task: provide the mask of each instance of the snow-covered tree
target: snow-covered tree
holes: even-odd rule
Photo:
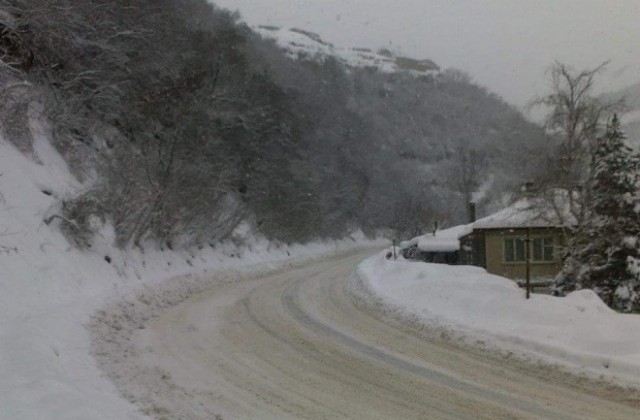
[[[614,115],[607,127],[606,133],[598,141],[593,158],[593,175],[589,185],[591,201],[584,203],[584,218],[570,241],[568,254],[562,271],[556,280],[555,290],[561,294],[578,289],[593,289],[610,306],[618,310],[629,311],[640,309],[640,195],[639,191],[640,169],[640,159],[626,143],[618,118]]]

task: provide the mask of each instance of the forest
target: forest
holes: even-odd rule
[[[371,68],[352,68],[330,57],[288,56],[272,41],[261,37],[240,21],[239,16],[201,0],[3,0],[0,4],[3,100],[1,108],[3,135],[28,155],[35,134],[28,129],[31,118],[47,121],[55,146],[86,187],[80,195],[62,198],[59,221],[64,232],[78,247],[88,247],[101,224],[112,224],[120,247],[139,245],[149,240],[169,247],[213,244],[228,237],[242,223],[267,238],[289,243],[343,237],[358,229],[367,233],[390,232],[402,239],[423,232],[437,220],[442,227],[467,221],[467,202],[478,201],[480,215],[500,205],[503,196],[536,174],[551,149],[543,128],[526,120],[516,109],[472,81],[471,77],[454,68],[421,76],[408,71],[390,73]]]

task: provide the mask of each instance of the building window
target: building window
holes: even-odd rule
[[[530,255],[533,262],[551,262],[555,261],[554,250],[555,246],[553,237],[535,237],[531,239],[531,246]],[[526,240],[521,237],[519,238],[504,238],[504,262],[526,262]]]
[[[504,241],[504,252],[505,262],[525,262],[525,241],[521,238],[505,238]]]
[[[543,261],[545,262],[554,261],[554,242],[553,237],[538,237],[533,239],[533,261]]]

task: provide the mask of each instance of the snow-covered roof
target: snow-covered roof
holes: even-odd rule
[[[416,245],[421,251],[430,252],[453,252],[459,250],[459,243],[458,238],[465,235],[468,229],[466,225],[462,225],[438,231],[435,234],[431,233],[421,236],[416,237],[408,241],[401,242],[401,248],[409,248]]]
[[[497,212],[466,225],[461,225],[432,233],[416,237],[407,241],[401,242],[400,246],[404,249],[416,246],[421,250],[427,252],[452,252],[459,249],[459,239],[473,232],[474,229],[500,229],[561,227],[575,225],[576,221],[570,210],[569,202],[566,192],[560,191],[551,192],[551,198],[546,197],[524,198],[516,201],[511,205]]]
[[[524,198],[517,201],[508,207],[496,213],[480,219],[469,225],[470,229],[469,232],[474,229],[488,229],[538,227],[556,227],[569,226],[575,224],[575,218],[571,213],[569,204],[566,198],[566,193],[556,192],[552,200],[540,197],[532,198]],[[465,236],[465,232],[460,236]]]

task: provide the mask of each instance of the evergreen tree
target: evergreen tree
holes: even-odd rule
[[[614,115],[603,137],[599,138],[594,154],[594,164],[590,187],[590,200],[585,205],[583,222],[577,229],[570,241],[568,254],[562,271],[556,280],[555,290],[561,294],[578,289],[592,289],[612,308],[625,311],[639,310],[640,306],[640,204],[639,183],[640,159],[626,143],[618,118]]]

